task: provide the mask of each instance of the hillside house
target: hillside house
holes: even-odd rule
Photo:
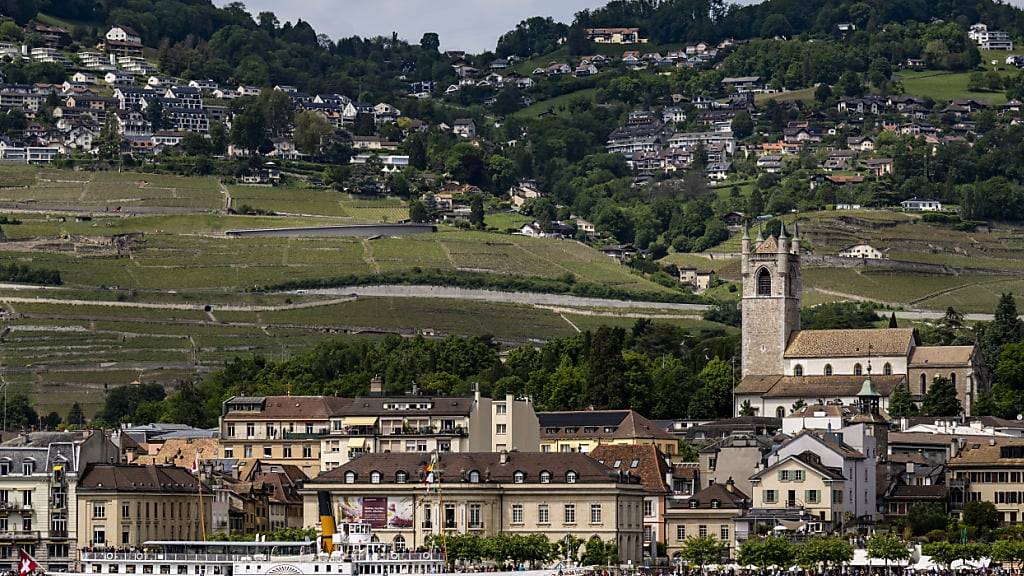
[[[465,118],[459,118],[461,119],[456,119],[453,125],[452,130],[455,135],[464,138],[471,139],[477,137],[477,129],[474,120]]]
[[[837,255],[842,258],[853,258],[878,260],[886,258],[885,254],[880,250],[865,243],[861,243],[850,246],[839,251]]]
[[[942,211],[943,207],[940,201],[928,199],[921,199],[914,197],[900,203],[904,211]]]
[[[640,33],[639,28],[629,27],[613,27],[611,28],[589,28],[585,30],[586,36],[589,41],[602,44],[628,44],[645,43],[647,40],[640,37]]]
[[[543,193],[537,188],[537,184],[532,181],[522,181],[513,186],[510,190],[510,195],[513,209],[517,211],[521,211],[523,207],[528,201],[543,197]]]
[[[678,271],[680,283],[688,285],[692,287],[696,293],[701,293],[708,289],[712,285],[714,277],[714,273],[710,271],[702,271],[692,267],[679,267]]]

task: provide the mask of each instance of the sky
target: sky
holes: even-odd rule
[[[322,0],[243,0],[249,12],[254,14],[267,10],[273,11],[281,22],[303,19],[311,24],[318,33],[325,33],[334,38],[356,35],[365,36],[389,35],[396,30],[401,38],[417,44],[424,32],[437,32],[440,36],[442,49],[475,52],[494,49],[498,37],[524,19],[534,16],[550,16],[559,21],[570,23],[577,11],[604,5],[607,0]],[[218,4],[226,4],[230,0],[217,0]]]

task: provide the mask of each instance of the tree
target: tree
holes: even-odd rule
[[[587,541],[584,553],[580,560],[581,565],[586,566],[606,566],[618,563],[618,557],[616,546],[614,542],[604,542],[599,537],[595,536]]]
[[[40,419],[40,426],[46,430],[56,430],[60,426],[63,421],[61,417],[57,412],[52,411]]]
[[[1011,564],[1015,564],[1019,567],[1024,564],[1024,540],[1019,539],[1004,539],[998,540],[991,546],[991,555],[993,559],[1002,562],[1007,562]]]
[[[227,150],[229,140],[226,126],[221,122],[215,121],[210,123],[209,137],[210,135],[210,148],[212,153],[216,155],[223,155]]]
[[[987,366],[997,366],[1003,346],[1021,341],[1022,333],[1022,326],[1018,313],[1013,293],[1003,293],[1000,298],[996,308],[993,321],[983,326],[980,341],[983,356]]]
[[[231,133],[231,141],[235,146],[247,151],[253,155],[258,154],[260,148],[266,140],[266,125],[264,115],[254,106],[249,106],[243,112],[236,114],[232,122]]]
[[[316,112],[307,110],[296,114],[295,119],[294,139],[296,147],[300,152],[313,156],[319,155],[325,143],[334,133],[334,129],[329,122],[323,115]]]
[[[745,541],[739,548],[737,558],[739,565],[752,565],[764,569],[774,566],[784,570],[791,566],[796,555],[796,550],[793,545],[788,539],[780,537],[768,537],[763,539],[751,538]]]
[[[118,127],[116,115],[112,114],[108,114],[103,127],[100,131],[98,149],[100,158],[107,160],[117,160],[120,156],[122,138]]]
[[[734,117],[731,124],[731,127],[734,137],[738,139],[743,139],[748,137],[753,134],[754,126],[753,120],[748,112],[744,111],[738,111]]]
[[[889,400],[889,415],[893,418],[905,418],[914,415],[917,411],[905,382],[897,385],[893,390]]]
[[[79,427],[84,426],[86,422],[83,409],[77,401],[74,402],[69,410],[66,420],[69,426]]]
[[[420,223],[429,221],[431,217],[430,211],[425,203],[419,200],[412,200],[409,205],[409,218],[414,222]]]
[[[704,566],[720,562],[726,550],[726,544],[711,536],[704,536],[700,537],[691,537],[686,539],[681,546],[680,554],[683,559],[692,564],[698,565],[703,573]]]
[[[932,503],[918,503],[911,506],[907,517],[909,525],[914,536],[921,536],[937,530],[944,530],[948,524],[949,518],[944,503],[930,502]]]
[[[889,562],[907,560],[910,556],[910,552],[907,548],[905,543],[897,534],[890,532],[876,532],[867,540],[867,552],[869,557],[884,560],[886,565],[887,571]]]
[[[972,501],[965,504],[962,513],[962,520],[965,525],[976,530],[982,534],[986,534],[999,526],[1001,515],[997,510],[993,502],[987,501]]]
[[[145,115],[146,119],[150,124],[150,129],[154,132],[159,131],[163,129],[163,106],[162,101],[158,98],[154,98],[151,103],[147,101],[147,106],[145,110]]]
[[[926,543],[922,545],[922,554],[929,556],[933,562],[943,565],[948,569],[950,564],[957,559],[954,545],[946,541],[939,541]]]
[[[26,430],[34,428],[39,425],[39,417],[30,400],[25,394],[15,394],[8,399],[6,410],[6,430]]]
[[[423,34],[420,41],[420,46],[423,50],[434,53],[438,52],[440,45],[439,35],[434,32],[428,32]]]
[[[291,126],[294,108],[294,104],[288,94],[279,90],[266,90],[261,93],[260,97],[259,106],[262,110],[264,115],[266,128],[273,134],[278,135],[283,134]]]
[[[888,324],[888,328],[898,328],[898,324],[895,312],[892,312],[890,316]]]
[[[830,86],[826,83],[822,82],[815,88],[814,95],[815,101],[821,104],[826,103],[832,96],[832,90]]]
[[[699,418],[712,418],[723,417],[731,414],[732,384],[733,375],[731,365],[716,356],[706,365],[697,378],[703,385],[690,401],[689,410],[690,417]]]
[[[483,199],[481,194],[474,194],[470,202],[470,223],[476,228],[481,230],[485,228],[485,221]]]
[[[847,70],[840,78],[837,85],[837,89],[845,96],[850,97],[854,97],[862,95],[864,91],[864,87],[862,79],[858,73]]]
[[[928,388],[922,403],[922,414],[929,416],[956,416],[962,414],[963,408],[958,398],[956,387],[949,378],[942,376],[936,376]]]
[[[833,537],[816,537],[807,540],[801,544],[797,550],[797,559],[800,565],[809,568],[816,568],[820,565],[827,567],[851,561],[853,557],[853,547],[846,539]]]

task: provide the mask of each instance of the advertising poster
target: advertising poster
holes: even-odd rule
[[[368,524],[374,529],[381,529],[387,527],[388,522],[388,499],[384,497],[362,497],[362,521]]]
[[[387,520],[387,528],[411,528],[413,525],[413,497],[388,497]]]

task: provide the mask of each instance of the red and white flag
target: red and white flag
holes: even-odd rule
[[[19,576],[28,576],[36,572],[40,567],[34,558],[22,549],[19,549]]]

